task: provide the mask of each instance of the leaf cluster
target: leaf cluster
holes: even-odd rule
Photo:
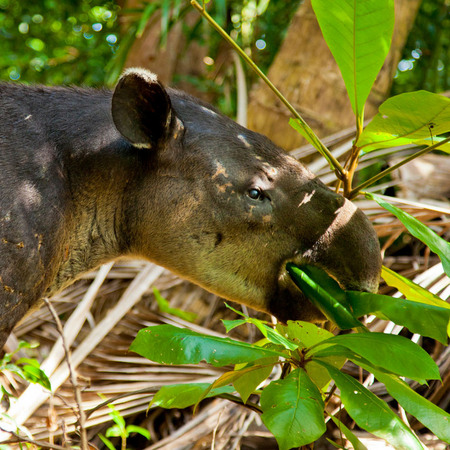
[[[325,419],[328,413],[324,407],[332,379],[339,390],[341,400],[350,415],[360,427],[388,441],[397,448],[422,449],[421,443],[389,406],[357,381],[340,370],[347,359],[372,373],[385,384],[388,391],[408,412],[414,415],[441,439],[450,443],[450,415],[417,394],[400,377],[424,383],[428,380],[440,380],[439,370],[433,360],[420,346],[401,336],[367,332],[355,316],[362,311],[383,317],[394,316],[398,322],[418,327],[418,332],[428,335],[435,333],[434,327],[445,330],[450,320],[450,309],[440,300],[405,301],[416,305],[419,315],[425,319],[419,323],[411,323],[409,311],[401,301],[384,303],[385,296],[370,294],[360,297],[358,293],[344,291],[325,273],[316,268],[307,266],[301,268],[290,265],[289,270],[295,282],[321,307],[328,308],[330,299],[335,302],[335,315],[328,311],[328,316],[346,328],[360,326],[357,333],[337,336],[310,323],[288,321],[287,325],[278,324],[274,329],[265,322],[241,314],[241,319],[223,322],[227,331],[247,323],[252,323],[264,334],[264,339],[254,345],[230,339],[204,335],[170,325],[162,325],[145,328],[139,332],[129,349],[153,361],[164,364],[195,364],[204,361],[217,367],[235,365],[210,385],[197,383],[166,386],[160,389],[151,402],[150,407],[179,408],[194,406],[207,397],[222,397],[245,405],[261,413],[261,419],[276,438],[281,450],[312,443],[326,431]],[[273,368],[283,366],[284,378],[272,381]],[[342,427],[343,433],[351,440],[357,439],[349,430]],[[359,309],[356,313],[352,310],[357,303]],[[302,274],[310,275],[303,279]],[[440,332],[439,337],[446,340]]]

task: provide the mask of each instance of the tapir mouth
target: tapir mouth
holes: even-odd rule
[[[322,322],[326,320],[324,316],[313,304],[295,283],[290,276],[286,268],[287,263],[291,263],[297,266],[306,265],[313,265],[323,270],[338,283],[341,288],[345,290],[354,290],[364,292],[377,292],[379,283],[369,279],[365,279],[358,281],[354,281],[359,277],[355,273],[355,280],[348,276],[341,277],[328,268],[319,263],[310,260],[298,255],[283,262],[280,268],[277,291],[275,296],[269,301],[269,311],[280,321],[285,323],[289,320],[299,320],[311,322]]]

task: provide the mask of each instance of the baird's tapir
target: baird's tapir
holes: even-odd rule
[[[282,321],[295,320],[319,321],[324,319],[293,283],[286,271],[286,262],[314,264],[324,269],[346,289],[377,291],[381,263],[378,239],[367,217],[349,201],[334,193],[306,168],[265,137],[240,126],[207,104],[179,91],[163,87],[154,74],[141,69],[130,69],[123,74],[114,91],[60,87],[29,86],[5,83],[0,84],[0,348],[17,322],[44,297],[53,295],[82,275],[103,263],[120,257],[143,258],[158,264],[220,296],[272,314]]]

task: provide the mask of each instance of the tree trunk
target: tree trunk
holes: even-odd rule
[[[198,12],[191,10],[169,30],[165,47],[160,45],[161,28],[160,24],[161,16],[159,12],[154,13],[141,36],[134,41],[127,56],[125,67],[142,67],[153,71],[164,84],[174,86],[174,75],[179,74],[184,76],[179,80],[175,86],[205,99],[205,94],[186,81],[191,76],[195,78],[206,75],[206,66],[202,60],[207,56],[208,47],[200,45],[194,38],[188,44],[186,35],[183,31],[183,25],[192,28],[199,19]],[[141,0],[125,0],[124,8],[136,8],[143,5]],[[121,16],[121,24],[126,27],[128,22],[133,19],[132,15],[125,14]]]
[[[353,125],[355,120],[340,71],[325,42],[311,6],[311,0],[304,0],[294,17],[282,46],[268,72],[268,76],[299,112],[318,135],[322,137]],[[248,125],[251,129],[264,133],[276,143],[288,150],[298,147],[306,141],[288,125],[290,114],[264,83],[260,80],[251,91],[248,115]],[[365,118],[369,118],[376,114],[379,105],[387,98],[403,48],[420,6],[421,0],[395,0],[396,18],[391,48],[384,64],[376,80],[365,107]]]

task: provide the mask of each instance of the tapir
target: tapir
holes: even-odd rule
[[[114,91],[66,87],[29,86],[12,83],[0,83],[0,349],[17,322],[46,297],[53,296],[86,272],[117,258],[142,258],[156,263],[222,297],[274,315],[281,321],[294,320],[319,321],[325,319],[293,283],[285,270],[287,262],[312,264],[324,269],[346,289],[372,292],[377,290],[381,265],[378,239],[369,220],[354,204],[331,190],[303,165],[262,135],[244,128],[209,105],[183,92],[164,87],[153,73],[142,69],[129,69],[121,76]]]

